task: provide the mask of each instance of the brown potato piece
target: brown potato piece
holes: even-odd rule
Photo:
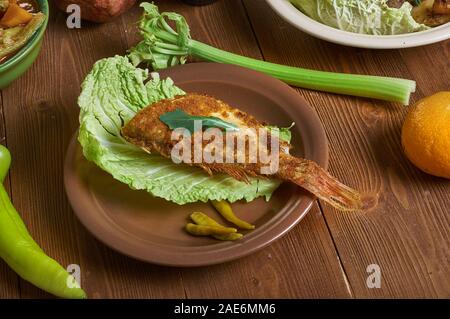
[[[87,20],[94,22],[100,23],[107,22],[111,20],[120,15],[132,7],[136,2],[136,0],[54,0],[55,3],[59,9],[65,12],[67,7],[71,4],[76,4],[80,6],[81,10],[81,15],[82,19]]]

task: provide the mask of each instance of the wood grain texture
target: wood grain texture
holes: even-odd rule
[[[186,294],[190,298],[348,298],[352,296],[351,290],[346,281],[345,275],[341,268],[334,248],[330,240],[328,231],[319,208],[316,203],[304,220],[284,237],[261,251],[239,260],[222,265],[215,266],[198,269],[184,269],[182,273]]]
[[[334,247],[319,209],[316,205],[311,213],[301,225],[297,227],[287,236],[268,248],[255,255],[223,265],[182,270],[182,276],[186,297],[191,298],[227,298],[236,297],[243,298],[282,297],[289,298],[312,297],[346,297],[350,296]],[[175,11],[184,15],[191,27],[191,33],[193,38],[233,52],[256,58],[262,58],[259,48],[255,40],[243,6],[240,1],[222,1],[206,7],[193,7],[174,1],[157,1],[160,11]],[[134,24],[125,24],[128,46],[134,46],[139,39],[136,35]],[[136,21],[142,12],[136,8],[125,17],[129,21]],[[297,243],[302,243],[303,249],[299,249]],[[292,280],[293,277],[299,280]]]
[[[449,243],[450,182],[424,174],[410,164],[403,154],[400,142],[400,131],[407,109],[399,105],[365,99],[354,98],[297,89],[316,110],[325,126],[330,143],[331,155],[330,171],[346,183],[364,191],[377,192],[380,197],[380,204],[374,211],[363,214],[343,214],[322,203],[323,210],[355,297],[450,297],[449,256]],[[450,41],[415,49],[377,51],[343,47],[313,38],[293,28],[279,18],[264,1],[243,0],[266,60],[289,65],[325,70],[411,78],[417,81],[418,89],[411,102],[441,90],[450,90],[449,63],[450,59],[449,50]],[[379,264],[382,272],[382,289],[368,289],[366,285],[366,267],[371,264]]]
[[[378,209],[365,214],[343,214],[321,203],[316,203],[305,219],[283,238],[256,254],[221,265],[188,269],[160,267],[136,261],[113,251],[95,239],[76,219],[65,196],[63,185],[63,162],[68,143],[78,124],[78,107],[76,103],[82,81],[97,59],[123,53],[140,39],[135,26],[142,10],[136,7],[110,24],[98,25],[83,22],[81,30],[70,30],[66,28],[64,15],[53,9],[42,53],[29,72],[0,94],[0,139],[8,144],[14,161],[10,176],[12,199],[33,236],[46,252],[64,265],[75,263],[81,266],[83,286],[91,298],[245,298],[282,297],[289,298],[322,297],[327,298],[346,297],[450,297],[449,266],[449,242],[450,182],[423,174],[411,165],[403,155],[400,144],[400,126],[408,109],[389,103],[303,90],[298,90],[317,111],[325,127],[330,143],[331,158],[330,171],[345,182],[362,190],[378,192],[381,200]],[[263,0],[223,0],[206,7],[192,7],[175,0],[156,1],[162,11],[176,11],[186,16],[194,38],[232,52],[275,62],[317,69],[412,78],[418,82],[418,91],[413,97],[413,102],[438,90],[450,90],[450,41],[415,49],[376,51],[343,47],[318,40],[292,28],[275,15]],[[21,298],[51,297],[17,277],[4,263],[0,261],[0,298]],[[366,267],[373,263],[379,264],[382,272],[382,289],[368,289],[366,285]]]
[[[10,132],[10,148],[15,160],[11,175],[14,203],[22,215],[33,236],[48,254],[58,260],[63,265],[80,264],[82,272],[82,283],[90,297],[95,298],[123,297],[128,298],[147,297],[151,298],[180,297],[184,296],[178,269],[161,269],[155,266],[140,263],[118,254],[100,244],[78,223],[67,201],[63,186],[63,163],[68,143],[78,125],[78,108],[76,101],[80,91],[80,84],[94,62],[103,57],[124,53],[126,48],[119,21],[106,25],[86,25],[80,30],[67,30],[64,16],[55,10],[51,17],[50,24],[41,55],[27,74],[9,88],[3,91],[4,102],[7,107],[5,114],[7,124],[5,129]],[[25,298],[49,297],[39,290],[22,281],[21,286],[21,296]],[[164,286],[166,280],[171,283]]]
[[[141,12],[137,7],[113,23],[102,25],[84,24],[82,30],[66,30],[63,14],[53,11],[42,53],[31,70],[12,86],[3,92],[4,102],[7,107],[5,114],[10,147],[16,162],[12,170],[13,198],[32,234],[45,250],[64,265],[75,263],[81,265],[83,286],[91,298],[157,298],[266,297],[350,297],[331,237],[317,204],[304,222],[287,236],[270,247],[253,256],[223,265],[191,269],[164,268],[138,262],[114,252],[93,238],[76,220],[64,195],[62,175],[62,167],[67,144],[77,125],[78,108],[76,104],[80,83],[95,61],[103,57],[121,54],[138,40],[136,33],[136,22]],[[162,10],[177,11],[186,15],[193,27],[192,33],[196,38],[239,53],[260,58],[260,52],[254,38],[243,7],[240,1],[236,0],[203,8],[194,8],[175,1],[160,1]],[[23,298],[50,297],[22,280],[20,292]]]
[[[17,298],[20,296],[18,276],[10,269],[6,263],[0,260],[0,299],[5,298]],[[0,90],[0,143],[7,146],[6,133],[5,121],[4,117],[3,104],[2,92]],[[9,176],[4,180],[4,185],[8,193],[11,195],[10,184]]]

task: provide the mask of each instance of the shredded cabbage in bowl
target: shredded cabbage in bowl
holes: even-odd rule
[[[395,35],[427,30],[428,26],[416,22],[411,14],[412,6],[409,2],[405,2],[400,8],[392,8],[388,6],[386,0],[290,0],[292,4],[309,17],[317,21],[329,26],[346,31],[357,33],[375,35]]]

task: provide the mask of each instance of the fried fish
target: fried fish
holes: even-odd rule
[[[190,165],[194,165],[200,167],[210,174],[219,173],[227,174],[238,180],[245,182],[252,176],[263,176],[269,178],[276,178],[294,183],[305,189],[338,209],[347,211],[366,210],[376,205],[377,200],[375,196],[363,195],[338,181],[317,164],[309,160],[292,156],[288,153],[291,145],[270,131],[267,139],[256,138],[257,149],[265,148],[268,154],[272,153],[271,147],[278,144],[277,155],[278,165],[276,170],[264,173],[262,167],[267,164],[257,160],[250,160],[250,143],[247,138],[244,151],[224,143],[223,153],[232,152],[233,162],[213,163],[190,161]],[[159,119],[161,115],[177,110],[181,110],[192,116],[215,117],[232,124],[239,128],[234,134],[238,137],[245,129],[266,130],[266,125],[245,112],[232,107],[224,102],[215,98],[199,94],[191,93],[170,99],[162,100],[143,109],[123,127],[121,133],[127,141],[151,153],[157,153],[167,158],[171,158],[173,149],[179,141],[172,138],[173,130]],[[243,156],[245,160],[240,162],[235,159]],[[206,142],[202,141],[204,147]]]

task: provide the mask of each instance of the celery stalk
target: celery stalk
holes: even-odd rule
[[[144,14],[140,22],[140,30],[144,39],[135,47],[131,49],[129,57],[133,64],[148,63],[156,70],[184,63],[188,56],[193,56],[207,61],[232,64],[249,68],[269,75],[279,79],[293,86],[327,92],[350,95],[403,103],[405,105],[409,104],[410,94],[415,91],[416,81],[398,78],[326,72],[282,65],[250,58],[231,53],[191,39],[188,25],[183,16],[173,13],[159,13],[157,6],[145,2],[140,5],[144,8]],[[170,26],[167,20],[175,22],[176,30]]]

